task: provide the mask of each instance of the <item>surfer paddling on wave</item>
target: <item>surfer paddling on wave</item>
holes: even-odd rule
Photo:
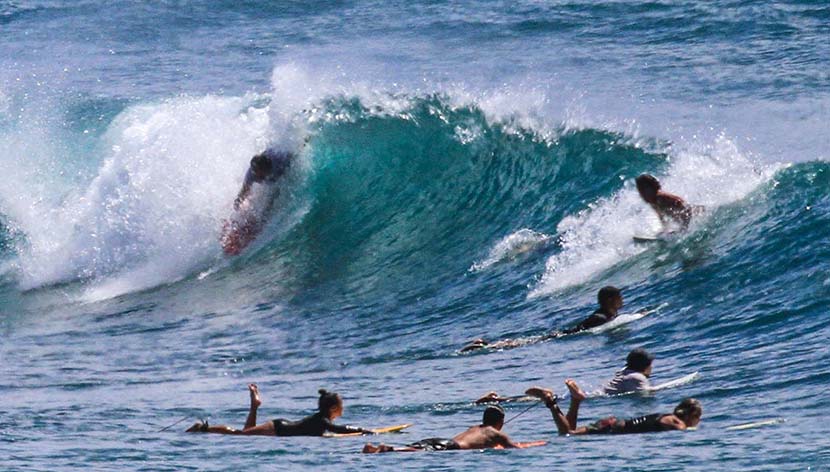
[[[649,204],[657,214],[665,229],[671,220],[680,226],[680,230],[684,231],[688,228],[693,212],[693,207],[689,205],[679,196],[661,190],[661,184],[655,177],[649,174],[642,174],[635,179],[639,194],[644,201]]]
[[[635,392],[647,392],[652,388],[649,379],[652,372],[652,364],[655,357],[643,348],[636,348],[629,353],[627,357],[624,369],[618,371],[610,381],[603,386],[602,392],[607,395],[618,395]],[[475,401],[476,404],[496,403],[509,402],[527,398],[519,396],[509,397],[502,397],[496,391],[491,391]]]
[[[237,255],[251,242],[256,238],[269,214],[275,198],[279,190],[275,184],[279,179],[285,175],[294,157],[291,152],[268,149],[263,152],[254,156],[251,160],[243,181],[243,185],[234,201],[234,214],[224,225],[221,240],[224,252],[229,255]],[[257,196],[256,200],[261,201],[261,206],[257,209],[254,200],[254,183],[262,188],[262,192]]]
[[[209,426],[207,421],[198,422],[185,431],[193,433],[198,432],[237,435],[278,436],[322,436],[325,432],[338,433],[373,433],[369,430],[343,425],[336,425],[332,422],[342,415],[344,410],[342,399],[337,393],[319,389],[318,412],[298,421],[291,421],[283,419],[277,419],[257,425],[257,411],[261,403],[257,384],[249,384],[248,388],[250,393],[250,409],[243,429],[235,429],[225,425]]]
[[[597,297],[599,308],[591,315],[572,328],[561,331],[555,331],[544,336],[539,339],[541,341],[575,333],[590,329],[604,324],[616,318],[618,314],[619,309],[623,307],[623,298],[621,292],[618,288],[611,286],[606,286],[599,290]],[[472,341],[462,348],[460,352],[466,352],[488,347],[492,349],[497,349],[515,347],[523,344],[509,340],[499,341],[492,344],[483,339],[479,338]]]
[[[518,448],[522,445],[512,442],[506,434],[501,431],[504,424],[504,410],[497,406],[490,406],[484,411],[482,424],[474,426],[450,439],[431,438],[422,440],[403,447],[396,447],[383,444],[375,445],[368,443],[363,448],[363,453],[406,452],[455,450],[470,449],[483,449],[499,447],[506,448]]]
[[[533,387],[527,390],[526,394],[543,400],[550,411],[557,426],[559,434],[564,435],[607,434],[626,434],[683,430],[697,426],[702,416],[702,407],[698,400],[691,398],[687,398],[680,402],[671,414],[653,414],[640,417],[622,420],[613,417],[608,417],[586,426],[577,427],[578,411],[581,403],[587,396],[574,381],[569,379],[565,383],[570,392],[570,405],[567,415],[562,412],[557,403],[557,398],[550,390],[538,387]]]

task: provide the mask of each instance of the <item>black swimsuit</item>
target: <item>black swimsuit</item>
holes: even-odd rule
[[[325,432],[338,433],[362,433],[363,429],[350,426],[342,426],[334,424],[329,418],[318,412],[299,421],[292,421],[284,419],[277,419],[273,420],[274,427],[276,436],[322,436]]]
[[[427,451],[433,451],[456,450],[460,449],[458,443],[451,439],[430,438],[428,439],[424,439],[414,443],[408,444],[406,447]]]
[[[592,424],[587,427],[588,434],[629,434],[655,432],[659,432],[671,430],[672,428],[662,424],[660,421],[666,415],[662,414],[652,414],[625,420],[619,420],[614,417],[609,417]]]

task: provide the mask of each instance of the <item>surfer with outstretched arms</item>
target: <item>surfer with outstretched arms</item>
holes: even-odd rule
[[[275,182],[285,175],[294,157],[291,152],[269,149],[254,156],[251,160],[243,181],[242,187],[234,201],[234,214],[224,222],[221,239],[223,251],[229,255],[237,255],[249,244],[254,240],[262,229],[265,221],[270,213],[274,200],[279,190]],[[258,194],[254,193],[255,185],[263,189]],[[253,198],[255,194],[259,198]]]
[[[600,420],[587,426],[577,426],[579,405],[587,396],[572,379],[565,382],[570,392],[570,406],[567,414],[563,413],[557,403],[557,398],[551,390],[538,387],[533,387],[527,390],[526,394],[543,400],[550,411],[557,426],[559,434],[564,435],[607,434],[627,434],[681,430],[694,427],[699,423],[702,415],[702,407],[698,400],[691,398],[686,398],[677,405],[672,413],[666,414],[653,414],[640,417],[622,420],[612,416]]]
[[[619,395],[628,393],[649,391],[651,387],[649,378],[651,375],[654,356],[643,348],[636,348],[627,355],[625,368],[616,372],[612,379],[603,386],[602,392],[607,395]],[[496,391],[491,391],[475,401],[476,404],[497,403],[508,402],[527,399],[525,396],[502,397]]]
[[[572,334],[599,326],[608,322],[617,317],[619,309],[623,307],[623,298],[621,292],[618,288],[611,286],[606,286],[599,290],[597,297],[599,307],[595,312],[572,328],[553,332],[541,337],[539,341],[560,337],[564,335]],[[487,347],[495,349],[515,347],[515,343],[509,340],[499,341],[492,344],[483,339],[479,338],[472,341],[462,348],[460,352],[466,352]]]
[[[185,432],[197,433],[198,432],[237,435],[276,436],[322,436],[325,432],[336,433],[373,433],[369,430],[350,426],[333,424],[334,420],[342,415],[344,410],[342,398],[336,393],[319,389],[318,412],[298,421],[291,421],[283,419],[277,419],[257,425],[257,411],[261,403],[257,384],[250,384],[248,388],[250,393],[250,409],[244,427],[240,429],[235,429],[226,425],[210,426],[207,421],[197,422]]]
[[[681,197],[661,190],[661,184],[655,177],[649,174],[642,174],[635,179],[638,192],[642,199],[651,206],[658,216],[664,227],[667,227],[669,222],[673,221],[679,225],[680,229],[684,231],[688,228],[693,212],[692,207],[685,202]]]
[[[504,424],[504,410],[497,406],[490,406],[484,411],[482,424],[472,427],[450,439],[432,438],[423,440],[401,447],[390,446],[384,444],[374,445],[368,442],[363,449],[364,453],[434,451],[472,449],[485,449],[498,447],[507,448],[520,448],[520,444],[512,442],[507,435],[501,431]]]

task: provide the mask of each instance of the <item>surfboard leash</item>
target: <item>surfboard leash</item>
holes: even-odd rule
[[[172,424],[159,430],[158,432],[163,432],[179,424],[189,418],[186,416],[184,417]]]
[[[517,418],[522,415],[526,413],[540,404],[542,402],[536,402],[531,405],[506,421],[503,423],[505,424],[509,423]]]

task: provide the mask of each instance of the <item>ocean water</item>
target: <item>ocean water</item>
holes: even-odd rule
[[[744,470],[829,470],[830,327],[830,3],[818,1],[756,2],[740,1],[368,2],[0,0],[0,470],[376,470]],[[504,427],[514,440],[549,440],[545,447],[524,450],[372,455],[358,453],[367,440],[401,444],[425,437],[451,436],[480,421],[481,409],[470,402],[490,389],[509,395],[540,384],[562,392],[567,377],[595,389],[622,367],[626,352],[640,345],[655,353],[654,383],[699,371],[699,380],[652,395],[589,399],[580,410],[583,421],[669,411],[685,396],[700,398],[705,414],[697,431],[626,437],[559,438],[548,412],[534,407]],[[346,401],[343,422],[370,427],[414,422],[405,434],[370,438],[250,438],[182,433],[199,417],[239,427],[245,422],[249,382],[258,383],[264,400],[258,418],[299,418],[315,409],[317,388],[339,391]],[[217,241],[251,156],[268,146],[294,150],[299,154],[262,236],[239,257],[225,258]],[[648,308],[655,312],[616,329],[496,351],[458,354],[467,340],[529,338],[575,323],[594,310],[596,290],[610,283],[623,289],[626,314]],[[634,245],[632,235],[658,232],[660,224],[637,196],[632,179],[641,172],[655,173],[667,189],[706,209],[687,235],[669,244]],[[773,418],[785,423],[742,431],[727,431],[728,426]],[[507,417],[522,413],[529,404],[509,404]]]

